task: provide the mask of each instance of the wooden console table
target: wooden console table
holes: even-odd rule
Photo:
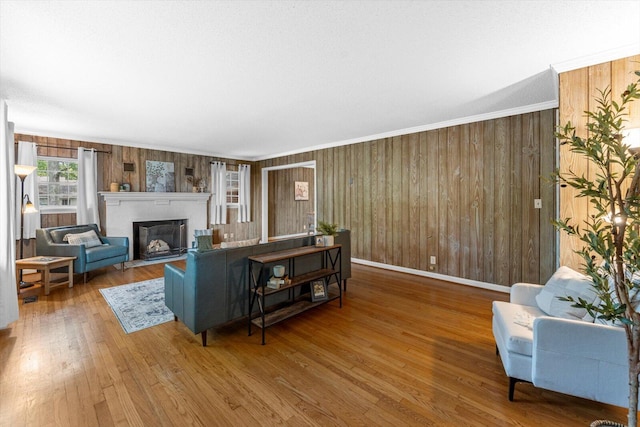
[[[26,269],[34,269],[41,272],[45,295],[49,295],[51,284],[51,270],[62,267],[68,267],[68,280],[61,282],[56,282],[55,286],[67,284],[69,288],[73,288],[73,262],[77,257],[61,257],[37,256],[34,257],[16,260],[16,279],[18,296],[20,293],[20,271]]]
[[[249,265],[249,316],[248,335],[252,335],[252,325],[258,326],[262,332],[262,345],[265,345],[265,329],[273,325],[305,311],[335,299],[339,299],[342,308],[341,265],[341,244],[324,247],[307,246],[248,257]],[[270,265],[286,261],[290,283],[281,286],[277,289],[268,288],[267,283],[269,279]],[[322,257],[321,268],[298,275],[295,274],[296,264],[296,258],[313,254],[318,254]],[[319,280],[323,280],[327,291],[327,298],[321,301],[312,301],[310,294],[300,294],[301,286]],[[283,306],[271,311],[266,310],[266,296],[288,291],[289,295],[288,303]],[[253,313],[256,302],[259,310],[258,316],[254,317]],[[335,278],[335,282],[332,282],[331,278]],[[296,297],[296,289],[299,293]]]

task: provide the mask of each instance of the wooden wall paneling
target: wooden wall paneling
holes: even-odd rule
[[[470,124],[469,147],[469,186],[468,190],[471,196],[469,209],[470,213],[469,238],[469,278],[474,278],[478,279],[482,277],[483,249],[483,224],[482,219],[484,215],[483,206],[483,149],[485,145],[482,141],[483,131],[482,121]]]
[[[588,92],[584,89],[588,87],[588,69],[584,68],[567,73],[560,73],[560,124],[561,128],[570,121],[576,128],[576,134],[582,137],[587,137],[586,126],[586,119],[583,112],[588,109]],[[560,218],[587,218],[587,200],[576,197],[577,191],[568,186],[560,187],[561,198],[560,209]],[[574,236],[569,236],[565,233],[560,233],[560,265],[565,265],[579,270],[581,263],[580,257],[574,253],[581,247],[580,239]],[[561,160],[559,168],[561,174],[566,174],[570,171],[580,174],[587,173],[587,165],[578,155],[571,153],[566,145],[561,145],[560,150],[560,156]]]
[[[507,256],[511,257],[508,263],[509,275],[508,283],[512,284],[521,281],[523,260],[521,255],[523,250],[523,238],[528,237],[523,229],[530,227],[525,218],[525,213],[530,207],[529,202],[523,207],[523,198],[531,199],[531,192],[526,196],[522,194],[523,182],[522,174],[525,169],[523,163],[525,159],[525,139],[523,121],[531,114],[515,115],[509,118],[510,128],[510,162],[511,168],[509,176],[510,204],[499,208],[508,212],[507,223],[510,231],[504,236],[508,242]]]
[[[397,184],[394,178],[393,147],[394,138],[384,138],[384,155],[382,159],[385,169],[385,177],[387,185],[385,188],[381,189],[384,193],[383,197],[386,214],[385,219],[381,224],[385,232],[384,237],[384,256],[387,263],[394,265],[398,265],[398,256],[397,252],[402,250],[402,247],[398,247],[394,246],[394,235],[397,234],[398,238],[403,235],[402,231],[394,220],[395,196],[397,193]]]
[[[429,216],[428,195],[429,188],[428,184],[427,147],[427,132],[424,131],[417,134],[418,139],[417,142],[418,146],[417,151],[417,187],[419,190],[417,194],[419,208],[415,219],[419,224],[419,233],[418,264],[417,268],[424,271],[428,271],[429,265],[429,224],[430,220]]]
[[[439,132],[436,130],[426,132],[426,150],[427,156],[426,161],[427,167],[425,181],[427,196],[427,254],[430,270],[437,270],[437,265],[430,265],[430,256],[438,256],[440,235],[439,230],[440,215],[439,208],[440,195],[439,168],[440,163],[439,154],[439,142],[438,140]]]
[[[495,180],[496,174],[494,154],[496,150],[495,138],[494,134],[495,128],[495,121],[486,121],[483,125],[483,199],[483,228],[484,232],[483,239],[483,281],[490,283],[496,283],[495,262],[495,219],[494,210],[495,188]]]
[[[337,166],[334,170],[334,175],[335,179],[334,183],[335,189],[334,218],[333,222],[337,223],[339,227],[343,227],[348,223],[346,215],[346,206],[348,198],[348,186],[346,182],[347,173],[348,147],[344,146],[334,148],[334,164]]]
[[[461,125],[459,128],[459,193],[459,216],[460,220],[459,225],[459,251],[458,255],[459,275],[466,278],[470,278],[470,231],[471,215],[472,211],[471,206],[472,188],[470,185],[470,125]]]
[[[359,172],[358,187],[359,196],[358,201],[358,206],[362,212],[356,233],[351,238],[357,242],[358,252],[357,258],[372,260],[372,248],[375,237],[376,229],[372,227],[375,222],[374,217],[375,208],[374,205],[374,187],[377,177],[373,169],[375,162],[372,162],[372,157],[371,152],[372,144],[365,143],[358,144],[359,149],[362,154],[361,161],[358,161]]]
[[[540,229],[538,241],[540,248],[540,270],[539,283],[545,283],[551,276],[557,267],[557,249],[556,244],[550,244],[556,241],[557,231],[550,221],[555,218],[556,212],[556,197],[559,187],[551,177],[556,168],[556,140],[554,135],[546,130],[549,129],[555,129],[556,122],[555,115],[557,110],[547,110],[540,113],[540,171],[541,177],[540,192],[540,196],[542,200],[542,208],[540,211]]]
[[[324,207],[323,211],[324,215],[321,219],[326,222],[334,222],[334,202],[336,193],[335,184],[335,170],[336,166],[334,162],[334,148],[329,148],[324,152],[325,164],[325,170],[324,175],[326,182],[325,191],[323,195],[323,203]]]
[[[460,276],[460,224],[462,220],[460,205],[460,177],[461,173],[460,142],[460,126],[455,126],[447,129],[446,136],[447,140],[446,144],[447,180],[448,192],[446,214],[446,222],[447,226],[446,230],[447,251],[444,258],[447,262],[447,269],[442,271],[446,274],[454,276]]]
[[[410,243],[408,257],[408,267],[416,269],[420,269],[420,254],[421,242],[423,239],[423,234],[421,229],[420,214],[422,207],[420,193],[421,192],[419,175],[420,171],[420,133],[413,133],[408,136],[408,147],[403,164],[408,165],[409,179],[409,186],[408,191],[409,205],[408,214]]]
[[[521,226],[522,231],[521,272],[519,281],[524,281],[532,283],[539,283],[539,247],[538,240],[540,225],[540,210],[534,208],[534,199],[540,198],[540,176],[539,166],[540,150],[539,146],[540,140],[539,130],[540,122],[538,113],[523,115],[521,132],[522,146],[522,171],[521,175],[522,179],[521,188],[522,211]],[[511,279],[515,283],[515,276]]]
[[[372,148],[372,162],[376,162],[373,169],[378,173],[372,176],[372,181],[376,181],[375,192],[375,221],[372,225],[376,235],[375,243],[372,247],[374,261],[385,263],[387,262],[387,253],[386,249],[387,243],[387,235],[391,218],[387,216],[386,196],[387,184],[387,168],[387,139],[381,139],[374,142]]]
[[[510,226],[509,215],[511,215],[510,196],[510,188],[509,184],[511,176],[510,171],[510,148],[509,139],[510,133],[509,129],[510,119],[507,118],[496,119],[495,134],[495,142],[494,165],[496,171],[494,192],[495,190],[493,213],[495,220],[495,247],[494,251],[495,257],[495,265],[496,279],[497,283],[509,283],[510,279],[509,275],[510,271],[509,267],[510,255],[509,250],[510,242],[509,238],[510,232]]]
[[[391,225],[388,229],[387,237],[389,244],[386,249],[390,262],[394,265],[402,265],[403,245],[403,240],[407,237],[406,232],[402,232],[403,227],[407,225],[402,223],[401,217],[402,203],[407,202],[402,196],[402,155],[401,136],[397,136],[392,138],[387,138],[387,147],[389,155],[390,164],[388,170],[388,178],[391,185],[389,188],[387,207],[391,215]]]
[[[412,161],[409,157],[409,135],[403,135],[395,138],[396,143],[396,147],[394,158],[394,162],[400,161],[395,174],[395,180],[399,181],[397,185],[399,192],[399,203],[394,203],[395,212],[398,218],[398,222],[405,231],[404,233],[397,233],[394,235],[395,243],[394,247],[401,248],[400,255],[400,265],[406,266],[410,266],[410,252],[413,245],[413,240],[415,236],[409,232],[412,226],[410,212],[411,201],[409,197],[409,189],[412,184],[410,176],[411,165]]]
[[[438,143],[437,156],[438,160],[437,187],[439,191],[438,218],[438,242],[436,271],[447,275],[448,267],[448,257],[449,245],[447,232],[448,230],[447,223],[450,219],[448,215],[449,201],[450,196],[449,193],[449,180],[447,152],[447,129],[440,129],[438,132]]]
[[[314,157],[316,161],[316,174],[317,178],[316,187],[317,194],[316,219],[319,220],[324,217],[324,201],[323,199],[325,191],[326,185],[324,179],[324,169],[325,169],[323,156],[322,154],[323,150],[314,151]]]

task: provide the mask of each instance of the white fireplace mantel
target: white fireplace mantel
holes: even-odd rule
[[[210,193],[164,192],[98,192],[105,199],[106,211],[106,219],[105,223],[107,234],[111,236],[125,236],[129,238],[130,251],[129,258],[133,259],[133,222],[182,219],[187,219],[187,239],[192,238],[195,230],[208,228],[207,221],[207,212]]]

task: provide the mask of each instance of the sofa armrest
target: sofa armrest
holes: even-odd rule
[[[621,328],[575,320],[549,317],[541,317],[534,320],[532,358],[532,381],[536,386],[555,391],[624,407],[628,402],[627,398],[628,366],[625,330]]]
[[[72,245],[65,243],[55,243],[49,242],[45,245],[37,245],[36,252],[38,256],[48,256],[71,257],[77,257],[74,261],[74,272],[78,273],[86,271],[86,248],[84,244],[78,245]]]
[[[510,287],[510,302],[517,304],[537,307],[537,304],[535,298],[542,289],[543,285],[527,283],[516,283]]]
[[[128,248],[129,246],[129,238],[127,237],[109,237],[101,236],[101,238],[103,242],[111,245],[115,245],[124,246]]]
[[[171,264],[165,264],[164,269],[164,282],[165,304],[177,317],[183,319],[184,317],[184,298],[183,294],[184,290],[184,283],[185,271]]]

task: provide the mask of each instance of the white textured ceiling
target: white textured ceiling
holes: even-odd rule
[[[557,102],[553,65],[565,66],[586,57],[607,60],[640,52],[640,1],[166,1],[0,1],[0,96],[6,100],[16,132],[243,159],[260,159],[291,152],[440,126],[472,117],[488,117],[497,112],[523,111]]]

